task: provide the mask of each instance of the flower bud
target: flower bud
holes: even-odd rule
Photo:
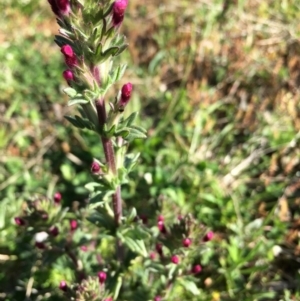
[[[102,271],[101,270],[98,274],[98,278],[101,285],[102,284],[106,281],[107,276],[106,272]]]
[[[179,262],[179,257],[177,255],[173,255],[171,258],[171,262],[175,264],[178,264]]]
[[[182,242],[183,246],[187,248],[190,246],[192,241],[190,241],[192,240],[188,238],[184,238]]]
[[[75,55],[73,50],[71,46],[67,44],[65,46],[64,44],[61,48],[61,51],[64,55],[66,57],[74,57]]]
[[[161,301],[163,299],[159,296],[156,296],[154,299],[154,301]]]
[[[163,222],[164,221],[158,221],[157,225],[159,229],[162,234],[166,234],[167,231]]]
[[[163,247],[161,243],[157,243],[156,245],[156,249],[157,253],[161,256],[163,255]]]
[[[39,249],[45,249],[46,246],[45,245],[43,242],[35,242],[35,246]]]
[[[76,54],[75,55],[73,48],[69,45],[67,44],[61,47],[61,52],[64,54],[65,58],[65,62],[68,67],[71,68],[77,65],[77,61]]]
[[[88,250],[87,246],[84,245],[79,248],[84,252],[86,252]]]
[[[162,221],[163,223],[164,220],[164,216],[163,215],[159,215],[157,219],[158,222]]]
[[[14,219],[15,223],[19,226],[24,226],[26,224],[24,219],[19,217],[15,217]]]
[[[62,196],[60,192],[56,192],[54,195],[54,199],[53,197],[55,203],[58,204],[59,204],[62,198]]]
[[[211,240],[212,240],[212,239],[214,235],[213,231],[209,231],[203,238],[203,242],[207,242]]]
[[[67,291],[68,287],[67,283],[65,282],[67,281],[62,280],[64,281],[61,281],[59,285],[59,289],[63,291]]]
[[[70,12],[70,4],[69,0],[48,0],[49,3],[53,12],[58,16],[64,15],[68,15]]]
[[[201,264],[200,266],[199,264],[194,266],[193,266],[191,271],[193,274],[197,274],[201,272],[202,270]]]
[[[113,24],[115,27],[120,26],[124,18],[125,11],[127,7],[128,3],[128,0],[116,0],[113,4],[112,20]]]
[[[54,237],[55,237],[59,234],[59,230],[58,227],[54,226],[53,226],[49,229],[49,233]]]
[[[63,76],[66,81],[69,82],[74,80],[74,75],[72,71],[68,69],[69,70],[65,70],[63,73]]]
[[[149,257],[151,260],[154,260],[156,256],[157,255],[153,252],[150,252]]]
[[[100,164],[96,161],[93,161],[92,165],[91,166],[91,172],[96,175],[100,173],[101,173],[101,168]]]
[[[121,90],[121,95],[120,99],[119,104],[120,109],[122,109],[126,106],[130,99],[133,87],[131,83],[124,84]]]
[[[70,227],[71,231],[75,231],[77,228],[78,224],[76,220],[70,220]]]

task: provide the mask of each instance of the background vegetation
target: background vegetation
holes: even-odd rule
[[[199,276],[200,296],[194,300],[246,300],[300,300],[299,219],[300,192],[299,169],[300,109],[299,105],[300,67],[300,3],[296,0],[269,0],[265,1],[221,0],[178,1],[156,0],[130,0],[128,14],[123,29],[129,42],[127,79],[135,85],[134,98],[131,105],[141,109],[140,119],[148,130],[148,140],[135,142],[132,148],[142,153],[140,162],[122,196],[131,203],[137,198],[145,200],[145,205],[158,199],[168,199],[181,207],[183,213],[190,212],[216,232],[211,249],[202,258],[203,271]],[[38,291],[27,300],[47,300],[56,291],[62,273],[59,262],[51,266],[49,274],[38,275],[30,261],[26,260],[29,250],[20,250],[20,242],[13,218],[19,214],[25,200],[41,194],[51,197],[57,189],[62,193],[64,206],[71,206],[84,201],[88,194],[83,185],[91,179],[87,173],[93,157],[101,156],[102,151],[98,142],[87,133],[82,137],[63,117],[68,110],[62,90],[65,86],[61,74],[64,68],[60,52],[52,39],[58,28],[46,0],[1,0],[0,7],[2,14],[0,22],[0,228],[0,300],[24,300],[29,279],[34,278],[43,284],[43,294]]]

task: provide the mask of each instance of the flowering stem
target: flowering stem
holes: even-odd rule
[[[111,139],[102,136],[101,138],[105,156],[107,164],[108,164],[109,171],[113,173],[113,175],[117,176],[116,159],[113,144]],[[114,193],[112,197],[113,203],[113,208],[116,225],[118,226],[120,223],[122,215],[122,207],[121,190],[120,186],[118,186],[115,193]],[[101,129],[103,127],[106,121],[106,113],[104,101],[103,99],[100,99],[96,101],[96,108],[98,116],[98,121]]]

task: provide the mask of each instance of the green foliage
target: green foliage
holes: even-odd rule
[[[135,99],[129,105],[141,109],[141,116],[124,116],[121,129],[126,137],[126,127],[131,126],[131,120],[136,118],[138,132],[140,124],[149,129],[147,140],[135,140],[129,149],[134,153],[140,152],[140,157],[130,156],[126,158],[127,171],[132,171],[123,192],[123,197],[128,205],[127,212],[128,223],[132,223],[136,215],[161,213],[170,221],[174,215],[191,213],[199,220],[216,232],[216,237],[197,258],[203,269],[201,273],[187,280],[179,279],[169,300],[246,300],[297,300],[300,295],[297,250],[298,238],[291,241],[285,239],[299,217],[295,194],[286,200],[292,212],[291,222],[279,218],[277,204],[285,189],[297,181],[297,170],[299,118],[295,113],[299,109],[297,94],[291,89],[286,89],[287,82],[297,88],[297,72],[291,67],[299,52],[298,1],[265,1],[252,6],[246,1],[217,1],[191,5],[183,0],[171,5],[171,11],[164,4],[134,7],[136,2],[132,0],[132,19],[125,24],[132,58],[129,71],[136,76],[137,87]],[[31,233],[23,233],[14,223],[13,218],[22,214],[25,200],[44,195],[51,198],[57,189],[63,194],[62,208],[70,208],[60,229],[62,233],[69,233],[68,220],[87,215],[81,208],[90,190],[82,187],[93,178],[86,173],[94,157],[105,159],[98,141],[90,131],[84,131],[82,137],[61,117],[76,114],[72,106],[66,111],[61,107],[67,105],[67,99],[62,96],[61,59],[58,48],[53,48],[48,30],[53,31],[50,14],[40,22],[33,18],[39,13],[44,16],[47,5],[37,1],[6,1],[0,4],[5,11],[1,24],[7,43],[1,43],[0,100],[1,104],[0,151],[1,156],[0,173],[0,300],[24,300],[27,290],[32,300],[62,300],[57,284],[63,279],[70,283],[79,275],[74,275],[71,259],[58,252],[44,259],[42,251],[34,249]],[[115,230],[112,216],[104,214],[105,196],[94,193],[91,208],[97,207],[93,215],[75,231],[73,248],[87,271],[94,275],[99,271],[98,254],[105,259],[112,257],[112,234]],[[134,300],[152,300],[155,293],[162,288],[174,271],[170,269],[166,275],[157,261],[141,260],[146,256],[143,239],[148,233],[139,222],[128,232],[119,229],[118,236],[139,257],[131,263],[132,274],[126,275],[132,285],[124,288],[124,301],[131,297],[132,286],[135,291]],[[111,224],[111,232],[104,232],[102,228],[94,247],[89,245],[92,238],[92,225]],[[108,79],[107,87],[121,78],[125,68],[120,66]],[[151,274],[161,278],[156,285],[146,290],[149,275],[144,266],[150,267]],[[25,16],[27,21],[19,25],[16,17],[11,17],[8,7],[14,10],[17,16]],[[70,103],[85,104],[87,98],[74,98]],[[232,177],[228,176],[242,163],[244,168]],[[100,49],[99,59],[112,53]],[[56,240],[64,247],[64,235],[60,234]],[[86,127],[84,116],[80,116],[79,127]],[[282,251],[276,256],[273,247],[280,247]],[[137,199],[139,204],[135,214],[130,207],[136,207]],[[90,246],[87,252],[80,250],[85,245]],[[36,32],[29,36],[26,27]],[[46,19],[48,25],[38,28]],[[142,284],[137,282],[136,274],[140,276]],[[118,295],[119,286],[112,289]],[[154,21],[145,21],[151,15]],[[96,25],[100,16],[93,21]],[[244,160],[250,157],[250,164]]]

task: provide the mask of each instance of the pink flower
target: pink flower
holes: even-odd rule
[[[70,220],[70,225],[71,231],[73,231],[77,229],[78,224],[76,220]]]
[[[133,87],[131,83],[124,84],[121,90],[121,95],[119,103],[119,105],[122,109],[123,108],[126,106],[129,101],[130,100]]]
[[[62,196],[60,192],[56,192],[54,195],[54,199],[53,197],[55,203],[58,203],[56,204],[60,203],[60,202],[62,198]]]
[[[101,167],[99,163],[95,161],[94,160],[91,166],[91,172],[96,175],[100,173],[101,171]]]
[[[128,3],[128,0],[116,0],[113,4],[112,21],[114,26],[116,27],[120,25],[121,25],[122,22],[124,18],[125,11],[127,7]]]
[[[194,266],[193,266],[191,271],[193,274],[197,274],[201,272],[202,270],[201,264],[200,266],[199,264]]]
[[[166,229],[163,221],[158,221],[157,225],[161,233],[166,234],[167,232],[167,230]]]
[[[38,249],[45,249],[46,246],[45,245],[43,242],[37,242],[36,240],[35,245]]]
[[[54,226],[52,226],[49,231],[52,236],[55,237],[59,234],[59,230],[58,227]]]
[[[182,242],[183,246],[187,248],[188,247],[190,246],[192,242],[191,239],[187,238],[184,238]]]
[[[163,255],[163,245],[161,243],[157,243],[156,245],[156,249],[157,253],[161,256]]]
[[[159,296],[156,296],[154,299],[154,301],[161,301],[163,299]]]
[[[173,255],[171,258],[171,262],[175,264],[178,264],[179,262],[179,257],[177,255]]]
[[[80,247],[81,250],[85,252],[88,250],[87,246],[84,245]]]
[[[66,81],[69,82],[74,80],[74,75],[72,71],[68,69],[69,70],[65,70],[63,73],[63,76]]]
[[[77,65],[77,60],[76,53],[75,55],[73,48],[69,45],[67,44],[61,47],[61,52],[64,54],[65,58],[65,62],[68,67],[71,68]]]
[[[68,287],[66,281],[62,280],[59,285],[59,289],[63,291],[67,291]]]
[[[102,271],[101,270],[98,274],[98,278],[101,285],[102,284],[106,281],[107,276],[106,272]]]
[[[203,242],[207,242],[211,240],[212,240],[212,239],[214,235],[213,231],[209,231],[203,238]]]
[[[161,221],[163,222],[164,220],[164,216],[163,215],[159,215],[157,219],[158,222]]]
[[[64,15],[68,15],[70,12],[70,4],[69,0],[48,0],[49,3],[53,12],[58,16]]]
[[[157,255],[153,252],[150,252],[149,257],[151,260],[154,260],[156,256]]]
[[[19,226],[24,226],[26,224],[24,219],[23,219],[19,217],[15,217],[14,219],[15,223]]]
[[[65,46],[64,44],[61,48],[61,51],[64,55],[66,57],[74,57],[75,55],[73,50],[71,46],[67,44]]]

